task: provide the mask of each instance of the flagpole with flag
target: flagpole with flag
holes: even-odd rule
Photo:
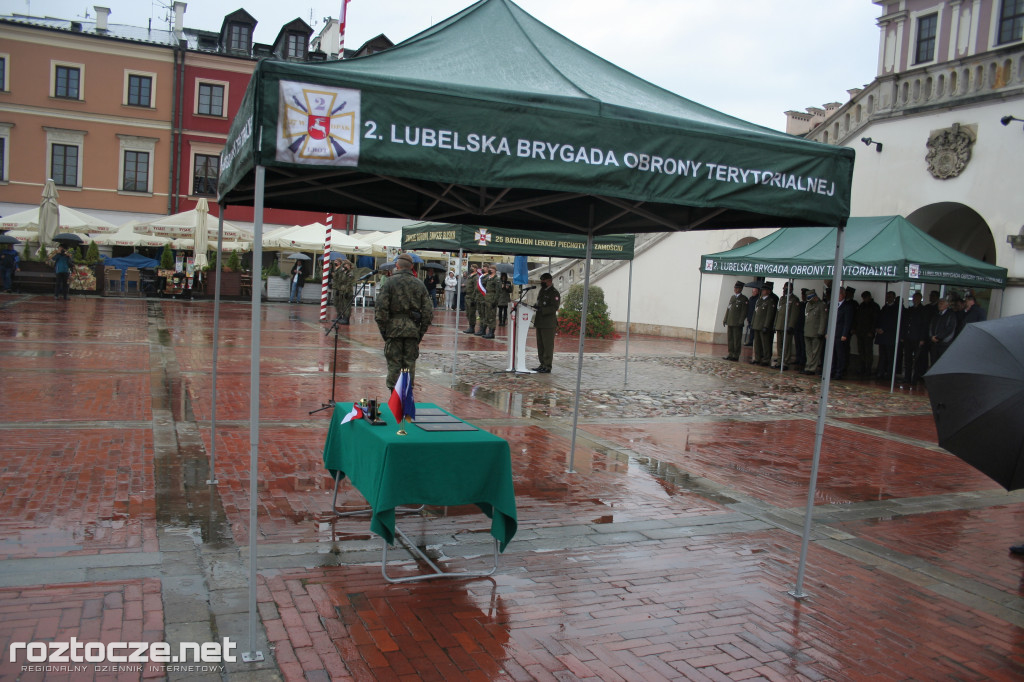
[[[400,427],[397,435],[407,435],[404,429],[403,421],[413,421],[415,417],[415,403],[409,369],[402,369],[388,402],[388,406]]]

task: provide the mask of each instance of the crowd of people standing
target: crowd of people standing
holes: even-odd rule
[[[834,297],[827,282],[820,297],[815,289],[801,289],[799,298],[785,284],[781,297],[775,294],[772,282],[745,283],[737,280],[722,322],[727,329],[727,360],[739,361],[743,346],[752,347],[751,364],[799,371],[808,375],[822,375],[830,305],[837,305],[831,377],[840,380],[851,376],[889,380],[894,369],[907,385],[919,382],[928,368],[938,360],[966,324],[985,320],[986,314],[972,294],[962,297],[952,293],[942,298],[938,291],[932,291],[928,305],[923,305],[921,292],[914,292],[911,305],[900,311],[895,291],[886,292],[884,304],[880,306],[868,291],[862,292],[858,303],[855,287],[840,287]],[[743,288],[753,286],[752,296],[745,296]]]

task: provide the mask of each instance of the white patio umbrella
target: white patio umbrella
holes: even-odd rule
[[[173,239],[184,238],[194,239],[195,229],[197,222],[197,212],[199,207],[197,203],[197,208],[164,217],[154,221],[138,223],[135,230],[142,233],[169,237]],[[236,240],[246,237],[248,233],[238,226],[225,220],[224,224],[224,240]],[[207,239],[217,238],[217,228],[215,224],[213,227],[207,227]]]
[[[208,203],[206,198],[200,198],[195,208],[196,218],[194,233],[194,263],[197,268],[201,268],[207,265],[207,252],[208,236],[206,223],[209,210]]]
[[[53,240],[54,235],[59,232],[60,214],[59,198],[54,181],[49,178],[45,184],[42,195],[42,199],[39,211],[39,218],[37,234],[40,252],[44,250],[46,245]]]
[[[265,248],[274,248],[288,250],[322,252],[326,234],[326,226],[318,222],[313,224],[291,228],[276,235],[264,237],[263,244]],[[354,237],[338,230],[332,230],[331,237],[331,250],[348,254],[371,254],[371,247]]]
[[[114,233],[88,234],[85,241],[93,241],[100,246],[158,247],[166,245],[172,242],[169,238],[139,233],[134,230],[137,221],[129,221],[120,227],[118,231]]]
[[[118,231],[118,227],[107,221],[66,206],[60,206],[58,232],[91,233],[113,233]],[[41,206],[29,209],[0,218],[0,230],[12,230],[29,231],[34,234],[38,231]]]

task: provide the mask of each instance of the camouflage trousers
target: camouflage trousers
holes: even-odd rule
[[[473,328],[476,326],[478,307],[477,302],[473,299],[466,297],[466,311],[468,324],[469,328]]]
[[[336,291],[334,303],[335,305],[338,317],[348,318],[350,316],[351,310],[353,304],[354,296],[353,292],[343,293]]]
[[[387,376],[386,381],[388,390],[393,389],[397,381],[402,369],[408,369],[410,374],[410,382],[415,385],[415,367],[419,352],[419,338],[394,338],[385,340],[384,353],[387,364]]]
[[[480,304],[480,314],[481,324],[486,328],[495,328],[495,320],[496,310],[495,306],[485,302]]]

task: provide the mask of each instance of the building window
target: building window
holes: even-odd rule
[[[219,156],[215,155],[201,154],[196,153],[194,157],[193,183],[192,194],[195,195],[215,196],[217,192],[217,184],[219,172]]]
[[[80,99],[80,87],[81,73],[79,68],[60,65],[55,65],[55,79],[54,96],[60,98],[73,99],[75,100]]]
[[[229,27],[229,37],[228,50],[235,51],[249,52],[251,37],[251,27],[245,24],[232,23]]]
[[[153,78],[147,75],[133,74],[128,74],[127,85],[127,94],[126,103],[131,106],[147,107],[148,108],[152,106],[152,92]]]
[[[120,184],[119,191],[123,192],[152,194],[153,163],[157,138],[118,134],[120,145],[120,166],[119,170]]]
[[[0,54],[0,92],[4,92],[8,91],[8,75],[7,70],[9,58],[7,54]]]
[[[285,57],[288,58],[300,59],[304,58],[306,45],[305,36],[294,33],[289,33],[286,39],[286,52]]]
[[[147,192],[149,185],[149,156],[148,152],[126,151],[123,164],[124,172],[122,190],[129,192]]]
[[[224,117],[224,104],[225,86],[220,84],[208,83],[200,82],[198,86],[196,114],[220,117]]]
[[[1021,40],[1024,27],[1024,0],[1003,0],[999,21],[998,43],[1003,44]]]
[[[0,137],[0,182],[7,182],[7,162],[6,147],[7,137]]]
[[[78,171],[79,149],[76,145],[55,144],[51,146],[51,177],[57,186],[78,187]]]
[[[935,57],[936,34],[938,14],[931,14],[918,19],[917,26],[915,64],[923,63],[933,61]]]

